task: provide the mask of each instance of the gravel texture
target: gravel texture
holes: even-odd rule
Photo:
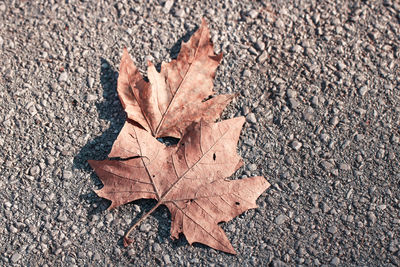
[[[0,1],[0,126],[0,265],[81,266],[170,265],[203,266],[311,266],[400,266],[400,261],[400,123],[400,39],[400,3],[394,0],[376,1],[214,1],[74,1],[51,1]],[[258,200],[259,207],[221,225],[239,254],[233,256],[199,245],[190,246],[184,238],[174,241],[169,238],[170,216],[166,208],[160,208],[133,233],[133,245],[127,249],[122,246],[122,234],[155,203],[151,201],[137,201],[111,211],[105,210],[110,203],[96,196],[93,190],[102,185],[87,163],[87,159],[105,159],[126,117],[116,94],[117,70],[123,47],[128,47],[135,63],[144,73],[149,59],[158,64],[176,57],[182,40],[187,40],[200,23],[203,16],[208,20],[216,52],[224,52],[224,59],[216,74],[215,89],[218,93],[240,93],[224,114],[224,118],[245,115],[246,122],[238,147],[246,165],[235,174],[236,178],[263,174],[273,185]]]

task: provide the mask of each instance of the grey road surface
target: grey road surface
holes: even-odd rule
[[[395,0],[375,1],[241,1],[237,0],[215,1],[208,0],[194,1],[77,1],[0,1],[0,266],[279,266],[400,266],[400,246],[400,2]],[[200,24],[202,16],[208,20],[216,52],[224,52],[222,64],[217,70],[215,89],[217,93],[239,93],[238,97],[225,111],[223,117],[247,116],[238,148],[246,164],[233,178],[263,175],[273,185],[258,199],[259,209],[248,211],[222,226],[239,255],[232,256],[198,244],[190,246],[183,236],[175,242],[169,238],[170,216],[166,208],[160,208],[131,235],[135,243],[127,249],[122,246],[121,238],[126,230],[156,203],[149,201],[137,201],[111,211],[106,210],[109,202],[96,196],[93,190],[101,187],[101,182],[87,164],[87,159],[105,159],[126,117],[116,93],[119,62],[124,47],[128,48],[137,66],[145,73],[148,59],[158,64],[176,57],[182,40],[187,40]]]

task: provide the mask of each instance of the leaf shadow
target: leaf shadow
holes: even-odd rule
[[[73,168],[90,172],[91,169],[87,161],[91,159],[98,160],[106,159],[114,141],[117,137],[126,119],[125,111],[124,113],[117,94],[117,84],[118,72],[112,68],[110,63],[105,59],[101,57],[100,62],[101,67],[100,74],[100,82],[103,93],[103,99],[101,102],[95,103],[99,116],[99,120],[104,120],[109,122],[109,128],[100,135],[87,142],[76,155],[73,160]],[[81,195],[79,198],[89,203],[93,210],[89,212],[89,215],[102,212],[109,206],[110,201],[100,198],[92,191]],[[90,178],[96,186],[100,187],[102,184],[95,173],[91,172]]]

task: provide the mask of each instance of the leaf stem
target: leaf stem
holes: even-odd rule
[[[124,236],[123,239],[124,247],[125,247],[129,246],[132,242],[131,238],[130,240],[129,237],[130,233],[143,221],[150,215],[161,205],[161,201],[159,201],[155,206],[138,220],[128,231]]]

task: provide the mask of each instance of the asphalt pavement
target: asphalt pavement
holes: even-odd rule
[[[375,1],[210,1],[84,1],[0,1],[0,266],[353,266],[400,266],[400,2],[395,0]],[[109,202],[98,197],[92,190],[102,187],[101,182],[87,163],[87,159],[105,159],[126,117],[116,93],[119,63],[124,46],[145,76],[148,59],[158,65],[177,56],[182,41],[187,40],[199,26],[203,17],[208,21],[215,50],[224,54],[214,82],[216,93],[239,93],[223,114],[223,118],[247,116],[237,150],[246,163],[231,179],[262,175],[273,185],[256,201],[260,208],[248,211],[221,226],[239,255],[234,256],[197,244],[190,246],[183,236],[175,242],[169,238],[171,214],[162,206],[132,233],[133,244],[128,248],[122,247],[122,235],[156,202],[141,200],[107,212]]]

